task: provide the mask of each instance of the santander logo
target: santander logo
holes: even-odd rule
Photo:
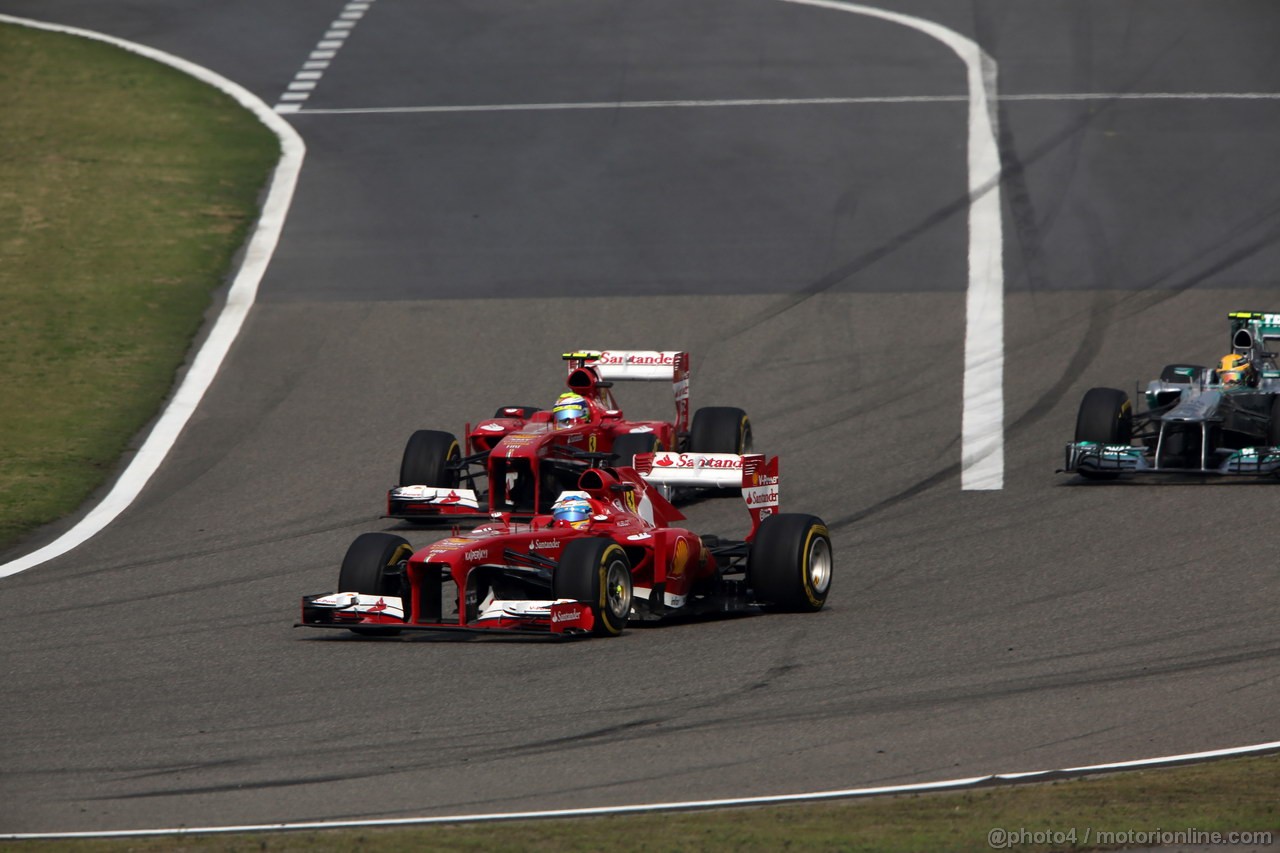
[[[574,609],[567,609],[554,611],[551,616],[552,623],[556,624],[579,621],[582,616],[582,608],[576,608]]]
[[[714,456],[681,453],[677,455],[671,454],[661,454],[655,456],[653,464],[658,467],[702,470],[741,470],[743,462],[741,457],[726,455],[718,458]]]
[[[630,353],[622,352],[616,353],[605,351],[598,356],[597,363],[608,365],[631,365],[670,366],[675,363],[675,357],[673,353],[656,352],[652,353]]]

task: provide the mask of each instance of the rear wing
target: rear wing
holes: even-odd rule
[[[671,381],[676,410],[675,425],[677,432],[684,433],[689,430],[689,386],[690,358],[687,352],[676,351],[581,350],[562,354],[569,364],[569,373],[583,367],[593,367],[602,380],[641,381]]]
[[[1238,331],[1246,328],[1259,339],[1280,339],[1280,314],[1276,313],[1250,312],[1231,312],[1228,316],[1230,322],[1233,339]]]
[[[752,519],[752,528],[746,539],[750,542],[763,518],[779,512],[779,461],[777,456],[768,459],[762,454],[683,453],[665,451],[656,453],[638,454],[634,457],[634,468],[647,482],[657,485],[709,488],[739,488]]]

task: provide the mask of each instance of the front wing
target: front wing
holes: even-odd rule
[[[493,600],[486,603],[472,621],[429,622],[405,621],[403,600],[393,596],[376,596],[353,593],[326,593],[302,597],[302,618],[294,627],[354,629],[371,633],[383,631],[419,631],[521,634],[565,638],[590,634],[594,626],[594,613],[588,603],[564,599],[549,601],[514,600]]]
[[[469,489],[438,488],[414,485],[394,488],[388,492],[386,517],[410,520],[429,520],[443,518],[488,518],[487,508],[482,509],[476,492]]]
[[[1074,442],[1066,444],[1064,472],[1091,474],[1158,474],[1252,476],[1280,476],[1280,447],[1253,447],[1221,452],[1222,461],[1216,465],[1207,464],[1202,468],[1172,467],[1157,467],[1145,448],[1131,445],[1105,445],[1093,442]]]

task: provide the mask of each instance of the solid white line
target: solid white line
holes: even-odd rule
[[[1142,93],[1130,92],[1128,93],[1065,93],[1002,95],[996,99],[1000,101],[1067,101],[1106,100],[1280,100],[1280,92],[1154,92]]]
[[[638,109],[767,106],[915,103],[968,102],[968,96],[947,96],[843,97],[788,99],[659,100],[647,101],[531,103],[515,104],[461,105],[436,105],[401,107],[341,108],[321,108],[304,110],[308,115],[449,113]]]
[[[319,108],[302,110],[305,115],[340,115],[450,113],[587,110],[785,106],[957,103],[970,101],[969,95],[938,95],[934,96],[881,96],[802,98],[671,100],[592,102],[565,102],[465,105],[435,105],[392,107]],[[1280,93],[1056,93],[1000,95],[991,100],[998,102],[1105,101],[1110,100],[1280,100]]]
[[[920,31],[945,44],[965,63],[968,98],[968,191],[970,197],[963,408],[961,434],[961,489],[966,490],[997,490],[1003,488],[1004,460],[1003,412],[1004,318],[1003,242],[1000,185],[1001,162],[997,145],[998,121],[995,109],[997,63],[972,40],[933,21],[840,0],[780,0],[787,3],[832,9],[881,19]]]
[[[70,551],[102,530],[134,501],[171,449],[216,374],[256,298],[257,289],[279,239],[306,151],[301,137],[266,104],[248,90],[210,70],[168,53],[100,33],[0,14],[0,21],[106,42],[177,69],[228,94],[277,135],[281,146],[281,158],[275,169],[264,205],[240,266],[229,289],[224,306],[181,383],[139,450],[104,499],[66,533],[38,550],[0,566],[0,578],[17,574]]]
[[[592,817],[656,812],[687,811],[748,806],[763,806],[880,796],[952,791],[999,784],[1013,784],[1142,768],[1155,768],[1228,757],[1280,751],[1280,741],[1257,745],[1154,758],[1053,770],[991,774],[940,781],[891,786],[869,787],[806,793],[571,809],[362,820],[290,822],[228,826],[159,828],[132,830],[0,834],[0,840],[103,838],[242,833],[249,832],[345,829],[416,826],[451,823],[473,823],[524,820]]]

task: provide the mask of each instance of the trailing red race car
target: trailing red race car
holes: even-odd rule
[[[751,425],[744,410],[731,407],[704,407],[689,417],[689,355],[684,351],[576,351],[562,356],[568,363],[567,390],[548,412],[527,406],[499,407],[494,417],[466,427],[466,453],[453,433],[420,429],[409,438],[403,453],[398,486],[389,491],[387,517],[424,521],[461,516],[486,517],[492,512],[510,512],[522,517],[547,512],[560,492],[572,488],[583,471],[592,465],[629,464],[635,454],[666,450],[743,455],[752,451]],[[612,395],[612,385],[615,380],[671,381],[676,415],[673,421],[628,421]]]
[[[360,634],[394,635],[404,631],[487,631],[565,637],[578,635],[617,636],[631,620],[652,621],[676,615],[768,609],[807,612],[821,610],[829,593],[833,563],[831,543],[825,523],[813,515],[779,513],[778,460],[756,455],[662,453],[638,455],[635,468],[590,468],[581,474],[576,489],[559,495],[550,513],[517,523],[505,512],[467,533],[453,535],[416,551],[403,537],[385,532],[363,534],[351,544],[340,569],[337,592],[303,597],[301,626],[348,629]],[[675,524],[685,517],[663,497],[659,486],[739,487],[751,516],[751,529],[741,541],[700,535]]]

